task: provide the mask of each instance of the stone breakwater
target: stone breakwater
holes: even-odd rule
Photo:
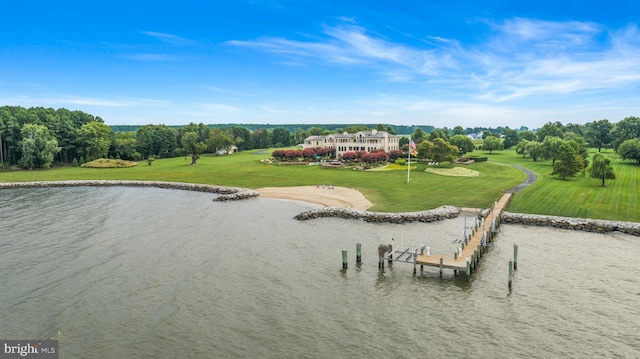
[[[22,182],[0,183],[0,189],[23,188],[58,187],[74,187],[83,186],[92,187],[117,186],[140,187],[153,187],[157,188],[186,190],[203,192],[221,194],[212,201],[242,200],[242,199],[259,197],[260,192],[248,189],[187,183],[155,181],[120,181],[98,180],[84,180],[82,181],[52,181],[30,182]]]
[[[432,210],[416,212],[395,213],[379,212],[375,212],[333,207],[325,207],[312,210],[301,213],[295,216],[294,219],[301,220],[306,220],[319,218],[332,217],[347,219],[358,219],[368,222],[391,223],[430,222],[453,218],[457,217],[462,209],[451,206],[443,206]]]
[[[558,228],[603,233],[616,231],[636,236],[640,236],[640,223],[634,222],[611,221],[603,220],[562,217],[543,215],[522,214],[506,212],[503,212],[501,218],[502,223],[542,226],[546,226]]]

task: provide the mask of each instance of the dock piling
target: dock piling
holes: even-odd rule
[[[343,269],[347,269],[347,252],[348,251],[344,250],[342,252],[342,267]]]
[[[510,289],[512,288],[513,274],[513,260],[510,260],[509,263],[509,271],[508,284],[508,288]]]
[[[513,264],[514,270],[517,270],[517,263],[518,245],[516,244],[514,244],[514,251]]]
[[[413,273],[415,276],[416,272],[417,258],[417,252],[415,249],[412,254],[413,256]]]
[[[469,258],[465,258],[466,267],[466,271],[467,279],[468,281],[471,271],[471,266]]]
[[[357,243],[356,246],[356,261],[357,263],[361,263],[361,243]]]

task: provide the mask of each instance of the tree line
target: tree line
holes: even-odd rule
[[[410,137],[419,147],[424,140],[431,143],[422,146],[426,148],[434,145],[434,140],[439,138],[451,145],[457,146],[461,153],[471,152],[474,148],[489,151],[515,148],[517,153],[522,154],[524,158],[528,156],[534,161],[541,159],[549,159],[555,162],[562,142],[573,141],[573,145],[577,152],[586,158],[586,147],[597,148],[599,153],[603,148],[611,148],[624,159],[632,159],[640,164],[640,118],[634,116],[625,118],[617,123],[613,123],[606,119],[591,122],[584,124],[568,124],[564,125],[559,121],[547,123],[540,128],[532,131],[525,127],[516,130],[505,127],[495,131],[487,129],[481,131],[483,142],[480,146],[474,145],[472,141],[465,135],[467,131],[460,126],[456,126],[451,130],[447,128],[437,128],[428,134],[418,128]]]
[[[607,119],[583,124],[548,123],[534,132],[525,127],[515,130],[508,127],[488,128],[464,128],[457,126],[452,129],[426,126],[356,125],[285,125],[281,126],[261,125],[250,129],[241,125],[224,125],[216,126],[192,123],[183,126],[149,125],[125,127],[126,131],[118,131],[118,126],[107,126],[100,117],[78,111],[38,107],[26,108],[15,106],[0,107],[0,162],[3,167],[19,166],[25,168],[45,168],[55,164],[65,165],[78,164],[99,158],[111,158],[133,160],[182,156],[191,156],[194,164],[201,153],[223,153],[235,146],[239,151],[293,146],[302,143],[306,137],[314,135],[324,136],[332,133],[365,131],[373,128],[395,134],[397,129],[409,134],[418,147],[419,156],[445,161],[453,156],[473,151],[477,147],[467,135],[480,132],[484,140],[481,148],[488,151],[506,149],[516,146],[516,151],[535,160],[539,158],[557,159],[558,141],[573,141],[576,154],[586,156],[586,147],[612,148],[624,159],[632,159],[640,164],[640,118],[628,117],[617,123],[611,123]],[[402,137],[399,144],[404,148],[408,147],[409,137]]]
[[[191,156],[193,165],[201,153],[223,153],[235,146],[238,151],[292,146],[303,143],[306,137],[313,135],[322,136],[337,132],[354,132],[370,129],[364,125],[350,125],[332,128],[315,126],[304,129],[297,127],[293,133],[285,128],[278,127],[267,130],[268,125],[259,126],[251,130],[242,126],[216,126],[192,123],[182,126],[150,125],[136,126],[107,126],[100,117],[77,111],[39,107],[25,108],[17,106],[0,106],[0,164],[5,168],[19,166],[26,169],[47,168],[53,165],[76,165],[99,158],[108,158],[134,160]],[[377,125],[377,129],[394,133],[393,127]]]
[[[605,179],[615,178],[609,159],[600,153],[602,148],[612,148],[623,160],[630,159],[640,164],[640,118],[628,117],[616,123],[612,123],[605,119],[582,124],[570,124],[564,125],[560,122],[549,122],[534,132],[527,129],[513,130],[507,127],[500,132],[482,131],[482,145],[476,146],[468,137],[463,135],[464,131],[459,125],[451,131],[446,128],[436,129],[428,134],[416,129],[411,138],[417,145],[418,157],[427,158],[437,161],[450,161],[457,156],[478,148],[490,152],[515,147],[515,152],[534,161],[543,160],[552,160],[553,174],[565,179],[587,169],[591,176],[602,180],[603,186]],[[593,158],[589,167],[587,147],[597,148],[598,152]]]

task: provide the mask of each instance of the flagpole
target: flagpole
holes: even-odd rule
[[[410,181],[410,163],[411,151],[411,147],[409,147],[408,156],[408,166],[407,183],[411,182]]]

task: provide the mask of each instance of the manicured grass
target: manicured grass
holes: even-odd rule
[[[417,168],[411,172],[412,183],[407,184],[407,173],[403,171],[358,171],[351,169],[322,168],[318,166],[265,164],[259,161],[270,157],[270,151],[261,154],[256,151],[247,151],[229,156],[202,155],[196,166],[190,166],[189,158],[158,159],[150,166],[142,160],[137,167],[122,169],[93,169],[73,167],[31,171],[0,172],[0,182],[30,181],[81,180],[149,180],[212,184],[248,188],[297,186],[323,184],[330,184],[358,189],[373,203],[372,211],[395,212],[426,210],[443,205],[450,205],[466,207],[488,207],[497,199],[503,191],[521,182],[526,177],[521,171],[506,165],[488,162],[474,164],[467,167],[481,173],[479,177],[448,177],[424,172],[426,164],[417,164]]]
[[[534,162],[529,158],[524,159],[513,151],[498,151],[491,154],[475,151],[474,156],[489,156],[489,160],[464,167],[480,172],[479,177],[449,177],[425,172],[426,164],[411,162],[417,168],[411,171],[412,182],[407,184],[407,171],[358,171],[351,169],[322,168],[318,166],[265,164],[259,161],[270,157],[270,150],[263,153],[248,151],[228,156],[203,155],[196,166],[190,166],[189,158],[158,159],[150,166],[142,160],[137,167],[114,169],[95,169],[72,167],[32,171],[0,172],[0,182],[60,180],[89,180],[93,179],[118,180],[149,180],[200,183],[249,188],[299,186],[305,185],[330,184],[358,189],[373,203],[372,211],[393,212],[416,211],[434,208],[443,205],[451,205],[463,207],[487,207],[497,200],[502,192],[516,185],[525,179],[526,175],[508,164],[516,164],[530,169],[538,174],[538,181],[515,195],[507,210],[514,212],[640,222],[639,183],[640,167],[629,161],[623,162],[610,150],[603,153],[611,158],[617,180],[607,180],[606,187],[601,187],[601,181],[587,176],[571,178],[564,181],[550,175],[552,171],[551,161]]]
[[[631,161],[623,161],[610,150],[601,152],[610,158],[616,175],[616,180],[607,180],[605,188],[601,186],[601,180],[591,178],[587,173],[563,181],[556,176],[551,176],[552,168],[552,161],[542,161],[534,162],[529,158],[524,159],[513,151],[498,152],[489,156],[490,161],[499,161],[505,163],[516,164],[534,171],[538,176],[536,183],[516,194],[510,204],[508,210],[513,212],[615,220],[640,222],[640,204],[639,200],[640,184],[640,167]],[[591,159],[596,150],[590,150],[588,159]]]

